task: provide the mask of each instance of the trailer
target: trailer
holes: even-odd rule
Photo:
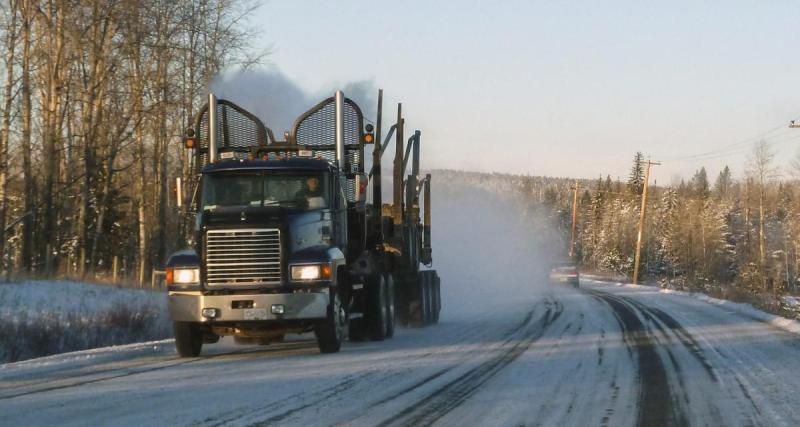
[[[280,142],[260,119],[230,101],[210,96],[182,141],[193,153],[192,201],[181,206],[195,223],[189,248],[170,255],[165,267],[168,287],[168,309],[173,322],[177,352],[183,357],[199,356],[204,343],[213,343],[230,334],[239,342],[266,344],[282,340],[286,334],[314,333],[321,353],[339,352],[343,340],[383,340],[393,337],[396,324],[419,327],[437,323],[441,307],[439,275],[432,267],[431,226],[431,175],[420,176],[420,130],[405,140],[402,106],[398,103],[396,121],[382,138],[382,93],[380,89],[375,124],[367,123],[358,105],[339,91],[300,116]],[[382,197],[382,158],[394,137],[395,152],[392,167],[392,201],[385,204]],[[366,171],[366,147],[372,146],[371,169]]]

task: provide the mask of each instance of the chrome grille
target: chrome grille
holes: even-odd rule
[[[206,235],[205,253],[206,267],[206,280],[209,286],[277,284],[281,284],[281,256],[280,233],[279,229],[231,229],[227,230],[209,230]]]

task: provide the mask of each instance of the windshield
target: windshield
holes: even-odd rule
[[[237,207],[246,206],[255,207],[274,206],[289,207],[307,210],[328,208],[327,194],[324,190],[326,183],[325,174],[313,172],[305,173],[291,173],[239,172],[227,174],[207,174],[203,179],[202,206],[203,210],[211,210],[221,207]]]

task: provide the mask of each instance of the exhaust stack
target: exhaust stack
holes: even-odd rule
[[[336,156],[337,164],[340,170],[344,170],[345,166],[345,152],[344,129],[344,96],[342,91],[337,90],[335,93],[335,130]]]
[[[208,163],[210,164],[215,163],[218,157],[217,125],[217,98],[213,93],[209,93],[208,98],[208,119],[209,151]]]

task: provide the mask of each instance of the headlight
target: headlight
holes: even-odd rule
[[[330,279],[331,275],[331,269],[330,264],[315,264],[291,266],[291,276],[292,280],[304,281],[305,280],[319,280]]]
[[[185,268],[179,267],[177,268],[168,268],[166,272],[166,280],[168,284],[195,284],[200,282],[200,268]]]

